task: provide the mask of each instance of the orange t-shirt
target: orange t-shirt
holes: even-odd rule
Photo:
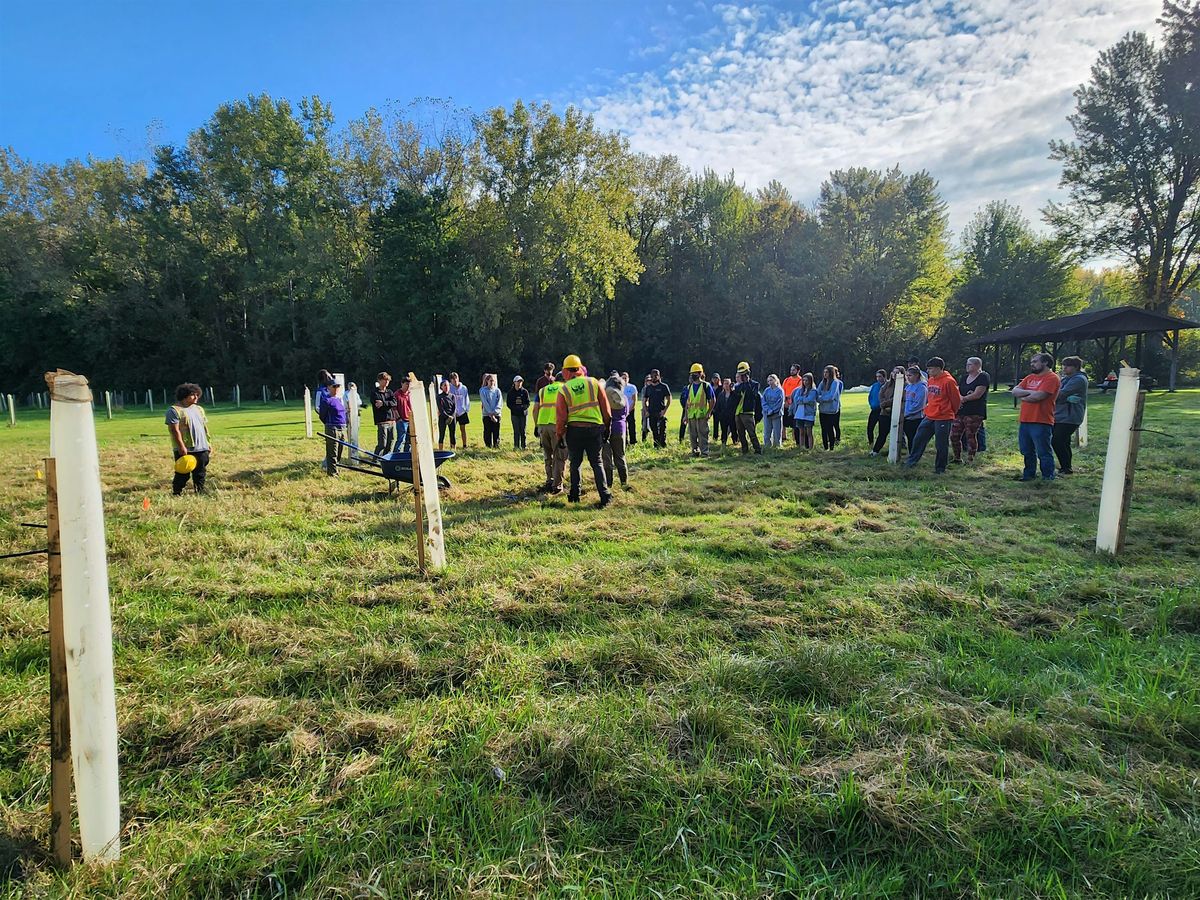
[[[942,421],[954,419],[961,404],[961,397],[956,380],[947,372],[943,372],[940,376],[930,377],[927,383],[927,398],[923,416],[931,420]]]
[[[1045,391],[1049,395],[1044,399],[1036,402],[1028,401],[1020,401],[1019,422],[1024,423],[1053,425],[1055,404],[1060,385],[1059,375],[1048,369],[1040,373],[1030,373],[1017,386],[1032,391]]]
[[[800,386],[802,379],[800,376],[793,376],[789,375],[782,383],[782,387],[784,394],[785,402],[785,406],[790,407],[792,394],[796,388]]]

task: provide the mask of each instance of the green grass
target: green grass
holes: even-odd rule
[[[444,497],[449,570],[428,580],[415,573],[412,501],[361,475],[327,480],[316,468],[322,446],[304,439],[297,406],[210,411],[216,442],[208,498],[168,496],[169,455],[160,413],[99,418],[114,610],[125,850],[118,866],[57,874],[48,864],[47,646],[44,559],[0,561],[0,875],[10,896],[612,896],[1030,896],[1200,896],[1200,391],[1150,395],[1143,435],[1126,555],[1115,562],[1092,552],[1110,399],[1091,398],[1092,445],[1078,457],[1075,477],[1050,485],[1016,483],[1014,412],[996,399],[989,429],[992,448],[977,465],[934,478],[931,458],[910,474],[864,455],[865,400],[849,397],[842,450],[691,461],[681,449],[631,451],[633,487],[604,512],[537,497],[538,455],[473,448],[441,470],[456,484]],[[36,547],[41,536],[16,524],[44,517],[44,485],[33,475],[46,446],[47,422],[24,410],[16,429],[0,428],[0,548]]]

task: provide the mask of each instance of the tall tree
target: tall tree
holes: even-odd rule
[[[1138,273],[1144,305],[1164,313],[1200,274],[1200,96],[1200,4],[1187,2],[1164,4],[1165,43],[1159,48],[1142,32],[1131,33],[1103,53],[1093,67],[1090,80],[1076,91],[1076,111],[1069,117],[1075,141],[1051,143],[1051,156],[1064,164],[1060,183],[1070,191],[1066,203],[1049,205],[1045,216],[1063,235],[1089,254],[1124,257]]]
[[[990,203],[976,213],[963,233],[961,269],[949,310],[951,320],[969,334],[978,335],[1022,322],[1070,314],[1082,308],[1085,300],[1073,278],[1074,262],[1056,241],[1037,237],[1018,209],[1002,201]]]

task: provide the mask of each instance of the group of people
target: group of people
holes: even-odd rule
[[[919,463],[931,439],[935,445],[934,473],[945,473],[949,464],[971,463],[977,454],[986,450],[986,419],[991,380],[979,357],[967,358],[962,384],[950,374],[942,357],[931,357],[923,370],[916,358],[910,358],[907,365],[876,371],[876,382],[869,391],[868,441],[873,456],[879,454],[887,440],[894,405],[901,403],[901,445],[907,449],[905,464],[910,469]],[[1018,443],[1025,462],[1019,481],[1035,480],[1039,471],[1045,481],[1073,473],[1072,441],[1086,414],[1088,381],[1080,357],[1070,355],[1062,360],[1062,377],[1054,372],[1054,360],[1048,353],[1035,353],[1030,360],[1030,371],[1011,392],[1019,407]],[[903,397],[896,397],[896,375],[904,375]]]
[[[627,372],[612,371],[604,381],[590,377],[578,356],[569,355],[559,369],[547,362],[531,394],[518,374],[503,395],[494,374],[484,374],[479,392],[486,447],[499,448],[502,407],[508,409],[515,449],[525,449],[529,416],[543,455],[546,493],[561,494],[567,481],[568,500],[579,500],[581,464],[589,459],[602,505],[609,503],[615,480],[628,485],[627,446],[650,438],[659,449],[667,445],[668,412],[677,401],[680,407],[679,440],[689,439],[692,456],[707,457],[712,440],[740,447],[742,454],[782,447],[789,434],[798,449],[814,449],[814,426],[819,425],[823,449],[832,450],[841,440],[841,403],[844,386],[836,365],[825,366],[819,379],[794,364],[785,380],[771,373],[763,389],[746,362],[737,364],[734,379],[706,375],[703,365],[695,362],[677,399],[656,368],[649,371],[639,392]],[[979,357],[967,358],[962,381],[955,380],[941,357],[931,357],[923,367],[914,356],[903,366],[878,370],[868,395],[867,439],[871,455],[878,456],[887,442],[894,405],[901,404],[899,441],[908,469],[918,465],[932,439],[935,446],[934,473],[943,474],[951,464],[969,463],[986,450],[987,405],[992,382]],[[1018,443],[1025,462],[1020,481],[1073,474],[1072,440],[1086,413],[1088,382],[1079,356],[1064,357],[1060,377],[1049,354],[1037,353],[1030,358],[1030,372],[1011,392],[1020,407]],[[190,479],[197,492],[203,492],[211,449],[199,385],[184,382],[176,390],[176,402],[166,410],[166,421],[177,466],[172,490],[179,495]],[[374,455],[411,449],[408,430],[412,401],[408,376],[393,390],[391,374],[380,371],[370,401],[377,437]],[[327,475],[337,476],[350,415],[341,383],[325,369],[318,372],[317,413],[324,426]],[[466,445],[472,398],[457,371],[437,386],[439,449]],[[903,393],[897,394],[896,375],[903,375]]]

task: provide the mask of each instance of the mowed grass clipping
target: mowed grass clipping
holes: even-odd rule
[[[415,572],[411,495],[388,496],[384,482],[351,473],[329,480],[316,468],[323,446],[304,439],[298,406],[209,410],[216,445],[207,498],[169,496],[170,459],[161,414],[126,412],[99,420],[113,602],[125,849],[117,866],[56,873],[46,860],[48,783],[46,586],[43,557],[0,561],[0,877],[9,896],[340,897],[1200,896],[1200,391],[1149,395],[1141,448],[1126,555],[1114,562],[1092,551],[1111,398],[1091,397],[1091,446],[1078,455],[1075,476],[1051,485],[1016,483],[1015,418],[1005,394],[993,399],[988,454],[935,479],[931,453],[914,474],[865,456],[865,399],[849,396],[841,449],[691,460],[682,447],[631,450],[631,486],[605,511],[542,497],[539,453],[484,450],[476,429],[472,447],[440,470],[455,483],[443,496],[449,569],[427,580]],[[44,520],[44,484],[34,476],[47,442],[47,420],[23,409],[16,429],[0,428],[0,548],[35,548],[44,537],[17,524]]]

